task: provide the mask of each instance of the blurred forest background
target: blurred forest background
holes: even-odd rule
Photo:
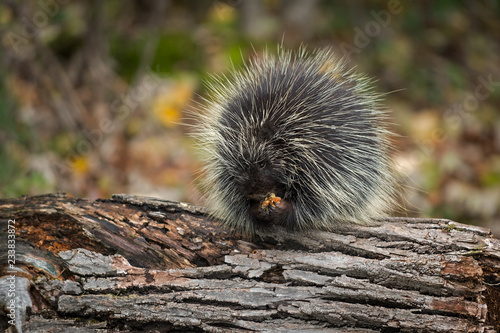
[[[302,43],[310,49],[330,47],[359,71],[377,79],[377,91],[388,93],[385,102],[393,117],[398,151],[396,158],[404,182],[408,183],[405,193],[408,215],[449,218],[464,223],[483,225],[500,235],[500,1],[421,1],[395,0],[352,2],[348,1],[290,0],[175,1],[135,0],[82,1],[52,0],[28,1],[3,0],[0,5],[1,64],[0,69],[0,197],[6,198],[62,191],[77,197],[99,198],[118,193],[145,195],[202,204],[195,176],[201,165],[187,126],[181,125],[188,109],[207,94],[203,82],[212,74],[221,74],[268,49],[273,51],[280,42],[288,48],[298,48]]]

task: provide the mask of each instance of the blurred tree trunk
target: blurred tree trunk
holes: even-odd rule
[[[206,217],[204,210],[187,204],[134,196],[116,195],[111,199],[94,201],[70,198],[63,194],[0,200],[1,246],[0,315],[25,332],[114,332],[143,330],[161,332],[185,331],[236,332],[256,331],[263,332],[366,332],[389,331],[422,332],[493,332],[500,327],[500,241],[492,237],[488,230],[441,219],[389,218],[375,227],[353,226],[341,228],[335,233],[322,232],[290,233],[277,229],[252,241],[231,234]],[[0,329],[15,332],[7,321],[0,322]]]

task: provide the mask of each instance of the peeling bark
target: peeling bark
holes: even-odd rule
[[[388,218],[376,226],[341,226],[336,233],[316,231],[304,233],[290,233],[278,228],[251,241],[233,234],[207,218],[204,210],[187,204],[126,195],[116,195],[111,199],[94,201],[70,198],[64,195],[45,195],[0,201],[0,318],[7,318],[4,324],[0,319],[0,331],[14,332],[14,327],[7,322],[14,314],[17,329],[26,332],[117,332],[141,331],[162,332],[400,332],[497,332],[500,328],[500,241],[492,237],[488,230],[443,219]],[[15,248],[8,246],[9,226],[15,229]],[[15,251],[15,264],[8,263],[9,248]],[[15,311],[8,308],[12,298],[16,304]],[[13,287],[16,297],[8,296]]]

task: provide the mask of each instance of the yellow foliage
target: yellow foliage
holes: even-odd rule
[[[209,14],[210,19],[214,21],[222,23],[231,22],[235,20],[237,15],[236,11],[234,7],[222,2],[217,1],[215,6],[212,6],[212,10]]]
[[[85,156],[79,156],[72,159],[71,164],[75,174],[80,175],[84,175],[88,173],[89,171],[89,162],[87,157]]]
[[[193,94],[193,85],[188,82],[182,81],[159,94],[153,102],[152,110],[155,117],[165,126],[171,128],[178,125],[182,116],[182,110],[189,102]]]

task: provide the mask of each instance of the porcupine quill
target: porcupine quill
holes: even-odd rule
[[[276,56],[266,52],[263,58],[250,61],[243,68],[223,77],[217,77],[209,84],[210,96],[203,111],[197,136],[205,157],[205,192],[209,212],[227,227],[247,235],[253,235],[257,229],[279,225],[291,230],[307,230],[314,229],[331,230],[344,223],[368,224],[386,215],[395,203],[396,186],[391,157],[390,133],[388,129],[386,112],[380,104],[381,95],[374,91],[371,79],[350,69],[328,49],[309,53],[303,48],[296,52],[280,50]]]

